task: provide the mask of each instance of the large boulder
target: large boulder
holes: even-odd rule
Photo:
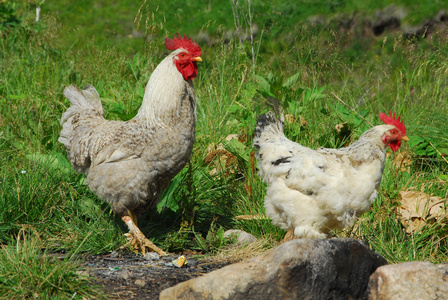
[[[395,265],[389,265],[378,268],[371,277],[368,289],[368,299],[375,299],[379,300],[386,299],[447,299],[448,295],[448,264],[441,264],[435,265],[428,262],[409,262]]]
[[[370,276],[378,267],[386,264],[386,260],[357,240],[347,239],[313,240],[301,239],[287,242],[269,251],[262,255],[212,272],[204,276],[187,281],[165,290],[160,295],[160,299],[302,299],[338,299],[359,298],[364,296]]]

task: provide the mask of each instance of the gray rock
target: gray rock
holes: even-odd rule
[[[380,266],[386,264],[386,260],[357,240],[347,239],[315,240],[300,239],[287,242],[259,256],[215,271],[201,277],[190,280],[164,290],[160,295],[160,299],[303,299],[340,299],[359,298],[365,294],[370,275]]]
[[[119,272],[119,278],[126,280],[127,280],[132,277],[132,273],[129,270],[125,269],[121,269]]]
[[[372,27],[373,33],[377,36],[382,34],[386,31],[400,28],[401,24],[401,20],[405,17],[407,13],[401,7],[397,7],[392,5],[385,8],[376,12],[376,19],[372,23]]]
[[[144,255],[144,259],[148,261],[156,261],[160,260],[160,255],[156,252],[148,252]]]
[[[242,230],[231,229],[233,230],[228,230],[224,233],[224,237],[227,238],[232,236],[233,235],[237,235],[237,240],[236,245],[240,245],[253,243],[253,242],[257,241],[257,238],[251,234],[248,233]]]
[[[393,265],[383,266],[377,269],[371,277],[368,288],[368,299],[429,299],[445,299],[448,295],[448,264],[441,264],[435,265],[428,262],[409,262]]]
[[[141,279],[136,279],[138,280],[135,280],[134,284],[139,287],[143,287],[147,284],[146,283],[145,281]]]

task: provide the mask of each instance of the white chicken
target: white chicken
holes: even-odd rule
[[[82,91],[72,84],[63,91],[71,105],[61,118],[62,129],[59,140],[65,147],[69,158],[74,168],[79,172],[86,174],[88,187],[103,200],[111,204],[112,210],[123,218],[133,238],[133,245],[144,254],[148,249],[162,254],[166,253],[144,236],[137,226],[137,217],[143,214],[145,210],[157,203],[170,181],[185,165],[189,160],[195,138],[196,108],[196,99],[192,79],[197,76],[197,62],[201,60],[201,49],[197,43],[186,37],[177,36],[173,39],[165,38],[165,47],[172,51],[155,69],[148,82],[140,109],[134,118],[126,122],[105,120],[99,95],[93,86],[88,86]]]
[[[387,147],[396,152],[400,147],[402,140],[407,142],[406,129],[399,116],[396,120],[395,115],[380,113],[379,118],[387,124],[376,126],[363,133],[359,139],[347,147],[336,149],[321,148],[314,150],[294,142],[285,137],[283,130],[283,121],[275,118],[273,114],[266,114],[259,116],[255,133],[254,146],[257,150],[256,156],[258,160],[259,172],[267,186],[267,194],[265,198],[265,205],[266,215],[271,218],[274,224],[287,231],[285,240],[296,238],[326,238],[331,229],[340,229],[352,226],[357,217],[368,210],[377,196],[377,190],[381,182]]]

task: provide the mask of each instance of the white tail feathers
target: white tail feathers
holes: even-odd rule
[[[257,121],[257,126],[255,131],[254,146],[258,148],[260,146],[259,143],[268,139],[275,137],[279,137],[284,136],[283,131],[284,118],[283,115],[279,118],[275,117],[273,113],[269,113],[258,116]]]
[[[64,93],[65,97],[71,102],[71,106],[63,115],[61,119],[61,126],[71,117],[75,114],[81,112],[85,113],[89,111],[93,111],[91,112],[103,116],[103,109],[100,97],[98,93],[94,87],[88,84],[82,91],[75,85],[71,85],[65,88]]]
[[[64,93],[67,99],[71,102],[71,106],[67,110],[61,117],[61,123],[62,129],[58,141],[63,143],[69,153],[71,153],[72,144],[75,136],[81,133],[86,134],[90,129],[89,125],[80,126],[79,120],[87,120],[90,118],[103,118],[103,110],[100,98],[98,93],[93,86],[89,85],[85,87],[82,91],[75,85],[71,85],[65,88]],[[72,118],[76,118],[77,122],[75,127],[72,121]],[[72,154],[69,154],[69,155],[73,161]]]

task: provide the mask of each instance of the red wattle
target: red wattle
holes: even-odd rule
[[[179,72],[181,73],[185,80],[191,80],[197,76],[197,70],[198,70],[196,62],[183,63],[183,64],[179,62],[176,62],[176,66]]]
[[[400,148],[401,144],[401,140],[397,140],[399,141],[396,141],[392,143],[389,144],[389,146],[393,152],[399,151],[397,150]]]

